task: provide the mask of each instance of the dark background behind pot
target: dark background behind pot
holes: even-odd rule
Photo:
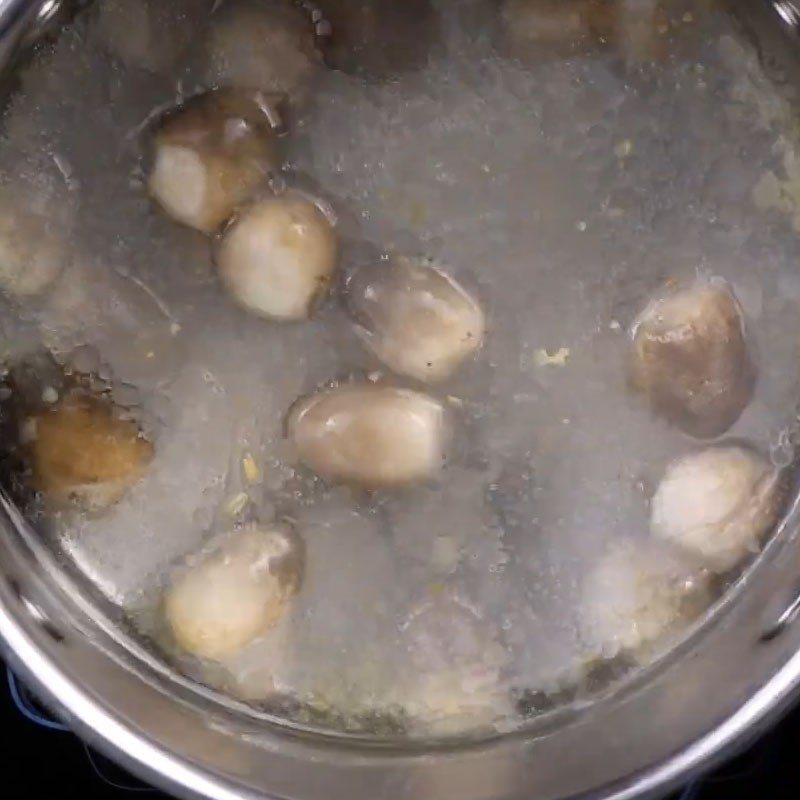
[[[92,797],[115,799],[137,796],[168,800],[166,795],[148,787],[118,768],[104,757],[88,748],[70,732],[44,726],[26,717],[26,713],[41,714],[44,720],[50,719],[19,684],[12,686],[6,679],[6,670],[0,661],[0,732],[4,739],[2,759],[4,785],[13,787],[17,797],[27,796],[57,800],[64,795],[81,800]],[[746,751],[717,770],[671,796],[668,800],[790,800],[800,798],[800,709],[799,707]]]

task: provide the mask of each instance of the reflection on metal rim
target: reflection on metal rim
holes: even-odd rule
[[[113,638],[47,580],[47,575],[15,537],[7,520],[0,520],[0,647],[18,673],[86,740],[147,780],[181,796],[231,800],[265,800],[268,786],[273,796],[310,798],[371,796],[376,800],[409,800],[423,796],[492,797],[496,800],[521,800],[535,792],[541,800],[567,796],[624,800],[651,794],[682,782],[756,735],[794,700],[800,683],[800,631],[789,625],[798,612],[797,600],[778,617],[783,635],[764,637],[761,612],[773,594],[794,588],[800,571],[800,557],[773,546],[745,591],[739,591],[742,608],[727,614],[694,652],[684,653],[681,661],[619,700],[616,707],[593,709],[560,729],[446,750],[413,753],[350,742],[310,741],[243,718],[235,729],[225,727],[229,719],[199,695],[179,694],[167,676],[125,660]],[[37,22],[50,21],[60,5],[52,0],[0,0],[0,67]],[[800,21],[796,2],[772,2],[773,14],[795,29]],[[581,770],[593,749],[605,763],[588,765],[587,774],[601,776],[594,786],[581,786]],[[638,739],[654,741],[653,751],[643,751],[639,764],[629,751]],[[797,507],[787,522],[784,539],[796,533]],[[676,717],[690,708],[696,717],[678,729]],[[195,730],[209,734],[194,750],[190,747]],[[533,783],[550,768],[554,776],[540,788]],[[60,639],[47,630],[48,620],[58,623]],[[561,776],[569,787],[562,795],[557,780]],[[230,759],[219,752],[230,739]],[[84,624],[69,628],[73,617]],[[92,670],[101,664],[103,675]]]

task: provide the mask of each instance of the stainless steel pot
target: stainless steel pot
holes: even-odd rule
[[[10,503],[0,496],[0,653],[80,736],[150,782],[181,796],[225,799],[275,797],[320,800],[336,797],[402,800],[486,800],[643,797],[656,795],[706,768],[762,730],[790,705],[800,690],[800,626],[791,624],[800,612],[800,500],[794,503],[758,564],[727,595],[717,612],[671,657],[593,704],[543,715],[524,732],[470,744],[406,748],[292,730],[196,688],[140,649],[119,624],[43,548]],[[58,30],[62,14],[77,4],[53,0],[0,0],[0,67],[12,68],[14,59],[39,38]],[[792,36],[800,21],[800,4],[790,0],[741,0],[734,9],[746,16],[774,69],[791,69]]]

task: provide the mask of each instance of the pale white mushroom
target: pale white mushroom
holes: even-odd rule
[[[721,280],[697,280],[691,286],[674,289],[650,303],[634,323],[631,374],[633,386],[644,395],[656,412],[688,434],[698,438],[713,438],[721,435],[736,421],[750,400],[754,385],[754,370],[749,354],[740,307],[729,286]]]
[[[75,211],[68,199],[49,185],[31,185],[26,181],[12,180],[0,187],[0,290],[16,298],[25,299],[42,294],[52,286],[72,257],[69,236]]]
[[[89,27],[89,37],[127,67],[136,68],[167,75],[174,69],[178,60],[191,43],[193,34],[192,17],[206,12],[207,3],[203,0],[113,0],[103,0],[94,5]]]
[[[74,504],[90,512],[102,511],[117,502],[143,475],[153,457],[153,446],[143,435],[136,423],[122,417],[109,402],[85,395],[65,396],[53,406],[32,417],[31,464],[35,486],[49,502]]]
[[[750,554],[758,552],[762,540],[776,520],[781,500],[781,475],[767,460],[751,450],[736,446],[719,446],[682,457],[670,464],[652,500],[651,513],[651,531],[657,538],[678,546],[715,572],[724,572],[734,567]]]
[[[264,0],[260,3],[249,0],[229,0],[213,15],[208,44],[208,78],[211,84],[282,93],[295,100],[321,64],[321,56],[317,49],[311,15],[286,0]]]
[[[413,727],[431,735],[446,736],[489,727],[498,719],[508,715],[511,709],[507,690],[501,685],[501,672],[507,661],[507,655],[491,626],[471,605],[447,591],[439,596],[416,607],[402,626],[400,636],[410,663],[402,672],[408,679],[400,681],[395,701],[410,719]]]
[[[296,193],[263,199],[242,211],[225,231],[218,246],[216,259],[221,279],[230,296],[245,309],[259,316],[279,320],[300,320],[308,317],[315,301],[326,289],[337,262],[337,237],[329,220],[312,201]]]
[[[212,660],[222,660],[232,657],[257,638],[268,632],[284,614],[302,579],[302,549],[299,538],[287,529],[279,526],[263,527],[253,525],[231,533],[175,576],[165,595],[164,608],[167,622],[177,645],[185,651],[199,657]]]
[[[167,115],[155,134],[153,158],[148,184],[150,194],[169,216],[179,222],[207,233],[213,233],[231,216],[235,209],[265,183],[268,176],[278,165],[271,119],[272,99],[256,94],[251,95],[226,90],[211,92],[189,100],[184,106]]]
[[[66,261],[63,241],[48,232],[47,219],[18,208],[7,215],[0,209],[0,289],[15,297],[22,298],[38,295],[51,286],[63,269]]]
[[[325,391],[298,402],[290,413],[288,424],[288,434],[302,462],[324,479],[370,488],[393,487],[420,481],[436,475],[443,465],[446,442],[446,421],[444,407],[430,396],[409,390],[370,384],[351,384]]]
[[[422,260],[397,258],[390,263],[375,267],[363,268],[348,280],[347,303],[361,337],[380,359],[396,372],[427,382],[436,382],[446,379],[481,346],[485,331],[485,317],[480,304],[453,278],[433,265]]]
[[[590,650],[605,658],[613,658],[623,651],[645,662],[666,636],[679,634],[711,601],[707,575],[686,561],[668,547],[648,542],[623,541],[614,546],[595,566],[584,581],[581,610],[581,627],[584,640]]]

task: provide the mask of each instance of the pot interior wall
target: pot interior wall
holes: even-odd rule
[[[791,503],[779,530],[756,564],[729,589],[722,602],[680,647],[646,671],[596,696],[536,717],[517,733],[469,743],[411,743],[362,741],[363,737],[332,736],[280,722],[264,725],[264,715],[195,686],[161,661],[114,607],[37,539],[10,506],[4,511],[4,534],[0,539],[0,629],[8,658],[50,698],[78,731],[145,776],[177,792],[223,798],[266,795],[316,800],[335,794],[393,798],[429,796],[467,800],[534,797],[545,800],[583,795],[621,797],[644,793],[704,764],[743,735],[752,734],[793,697],[800,670],[800,630],[790,626],[769,640],[763,637],[794,597],[800,572],[800,552],[796,546],[797,508]],[[30,31],[37,3],[9,3],[19,10],[5,30],[6,41],[19,40],[21,56],[36,38]],[[779,48],[780,35],[769,46],[769,68],[779,81],[786,61]],[[49,32],[60,21],[54,7],[45,14]]]

